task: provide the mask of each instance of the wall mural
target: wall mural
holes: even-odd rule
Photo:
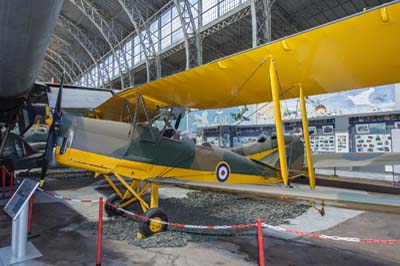
[[[309,97],[307,101],[307,107],[308,117],[318,117],[330,115],[338,115],[390,111],[395,110],[395,85],[388,85],[374,88],[368,88],[344,92],[334,93]],[[274,120],[272,103],[264,103],[260,104],[222,109],[202,110],[191,112],[189,116],[189,127],[194,133],[197,127],[201,127],[230,124],[235,125],[264,124],[273,122]],[[297,119],[301,118],[300,107],[297,99],[292,99],[281,102],[281,110],[285,119]],[[369,131],[370,129],[360,126],[359,130]],[[186,128],[185,122],[181,124],[182,129]],[[328,133],[329,127],[324,132]]]

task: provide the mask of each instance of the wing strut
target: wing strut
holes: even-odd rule
[[[280,101],[280,87],[278,78],[275,66],[274,60],[270,56],[269,74],[271,86],[272,96],[274,108],[274,115],[276,127],[276,131],[278,144],[279,157],[280,165],[281,176],[283,180],[284,185],[287,186],[288,184],[288,173],[286,155],[286,150],[284,137],[283,130]]]
[[[308,124],[306,107],[304,94],[302,84],[299,84],[299,97],[301,109],[303,132],[304,141],[306,153],[308,172],[309,181],[311,189],[314,190],[315,188],[315,180],[314,173],[312,155],[311,153],[310,142]]]

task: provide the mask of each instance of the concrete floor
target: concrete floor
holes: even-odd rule
[[[74,230],[70,225],[78,225],[87,220],[95,220],[97,213],[97,204],[74,203],[68,204],[50,199],[40,193],[36,193],[36,199],[33,212],[33,234],[41,234],[32,240],[33,244],[45,255],[38,260],[46,265],[94,265],[96,256],[96,231]],[[201,242],[191,242],[184,248],[159,248],[145,249],[128,245],[126,241],[104,240],[103,253],[103,265],[246,265],[257,265],[257,244],[255,235],[248,235],[225,238],[217,241]],[[267,265],[382,265],[400,265],[400,245],[391,246],[353,243],[288,236],[284,234],[273,234],[266,229],[265,246],[265,252]],[[355,236],[364,238],[393,239],[400,239],[400,232],[399,227],[400,215],[368,212],[351,211],[335,208],[327,208],[327,215],[323,217],[319,216],[311,209],[300,217],[294,219],[289,227],[307,231],[317,230],[325,234],[345,236]],[[93,180],[68,179],[49,182],[47,189],[56,191],[62,195],[80,198],[87,198],[96,199],[100,193],[93,184]],[[10,246],[11,228],[11,220],[2,212],[0,216],[0,247]],[[182,197],[186,191],[175,188],[167,188],[162,190],[164,194],[169,195],[178,193]],[[0,204],[4,204],[4,199]]]

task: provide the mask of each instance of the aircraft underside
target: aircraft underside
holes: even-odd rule
[[[0,1],[0,105],[0,111],[2,112],[11,110],[18,105],[23,105],[23,99],[29,92],[33,86],[39,71],[57,19],[62,6],[63,0],[42,0],[38,1],[24,0],[15,0],[11,1]]]

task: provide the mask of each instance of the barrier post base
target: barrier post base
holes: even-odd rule
[[[26,266],[24,265],[35,266],[44,265],[43,263],[36,261],[32,260],[34,259],[42,256],[42,254],[31,242],[27,242],[26,248],[26,252],[25,256],[18,258],[16,258],[9,255],[12,254],[11,247],[12,246],[3,248],[0,249],[0,266],[6,266],[10,265],[17,266]]]

